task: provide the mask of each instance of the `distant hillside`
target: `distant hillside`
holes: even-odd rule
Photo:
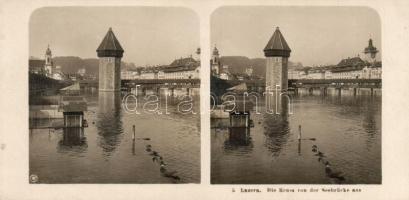
[[[86,73],[88,74],[97,76],[98,75],[98,71],[99,61],[97,58],[89,58],[83,59],[79,57],[69,56],[65,56],[63,57],[54,57],[53,59],[55,66],[61,66],[62,72],[68,74],[74,73],[78,72],[79,69],[84,68],[86,69]],[[121,68],[124,69],[136,69],[136,66],[132,63],[128,63],[122,62],[121,64]]]
[[[248,57],[242,56],[222,56],[220,59],[222,64],[224,65],[228,65],[229,67],[229,71],[234,74],[240,74],[245,73],[245,69],[250,66],[253,66],[253,71],[254,75],[264,77],[265,75],[266,58],[255,58],[249,59]],[[289,68],[301,68],[304,66],[300,63],[294,63],[290,61],[289,62]]]

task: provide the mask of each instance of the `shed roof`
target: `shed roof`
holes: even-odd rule
[[[63,96],[61,99],[61,101],[58,110],[61,112],[79,112],[86,111],[87,109],[87,103],[84,97],[80,96]]]

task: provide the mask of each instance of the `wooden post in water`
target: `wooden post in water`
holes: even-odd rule
[[[301,155],[301,138],[302,140],[301,131],[301,125],[299,125],[298,141],[298,155]]]
[[[132,155],[135,155],[135,140],[133,140],[132,143]]]
[[[132,140],[135,141],[135,135],[136,137],[135,129],[135,125],[133,125],[133,129]]]
[[[301,125],[299,125],[299,131],[298,135],[298,139],[300,142],[302,138],[301,129]]]

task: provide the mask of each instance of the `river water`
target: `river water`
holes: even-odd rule
[[[122,97],[108,93],[104,93],[97,95],[87,95],[88,109],[85,113],[85,118],[88,122],[89,126],[85,128],[55,129],[31,129],[29,138],[30,170],[30,175],[37,175],[39,183],[200,183],[200,121],[198,96],[193,98],[193,110],[198,114],[183,114],[177,111],[177,104],[182,101],[176,98],[168,99],[166,108],[164,98],[160,98],[162,114],[147,114],[142,111],[143,102],[139,102],[137,110],[142,114],[135,114],[135,112],[126,111],[121,101]],[[160,165],[146,149],[146,145],[152,145],[152,150],[159,153],[165,163],[168,172],[173,172],[180,177],[180,181],[163,176],[160,172]],[[40,120],[39,124],[43,126],[62,124],[62,119],[51,120]],[[135,102],[130,99],[127,104],[131,110],[135,108]],[[136,128],[136,140],[132,141],[133,129],[134,124]],[[151,104],[149,108],[154,109],[155,106]],[[167,109],[170,114],[165,114],[165,109]],[[142,140],[147,137],[151,140]]]
[[[350,95],[337,96],[301,95],[292,99],[293,114],[286,117],[273,118],[268,114],[259,114],[251,113],[255,126],[249,129],[243,128],[228,129],[225,125],[229,123],[228,120],[212,120],[211,141],[211,183],[216,184],[329,184],[333,183],[340,184],[381,184],[381,96],[360,95],[356,96]],[[316,145],[323,154],[322,159],[329,162],[331,170],[335,173],[340,173],[346,180],[341,180],[337,178],[329,177],[325,169],[325,164],[312,150],[312,145]],[[298,140],[298,125],[302,126],[302,140]],[[310,139],[315,137],[315,141]]]

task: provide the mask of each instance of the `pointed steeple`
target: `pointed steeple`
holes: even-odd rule
[[[269,41],[264,49],[265,56],[267,57],[280,56],[285,57],[289,57],[290,55],[291,50],[288,45],[284,38],[279,29],[279,27],[277,27],[273,35]]]
[[[108,31],[103,40],[99,46],[96,51],[97,51],[98,57],[122,57],[124,51],[119,42],[115,36],[113,32],[111,26]]]

